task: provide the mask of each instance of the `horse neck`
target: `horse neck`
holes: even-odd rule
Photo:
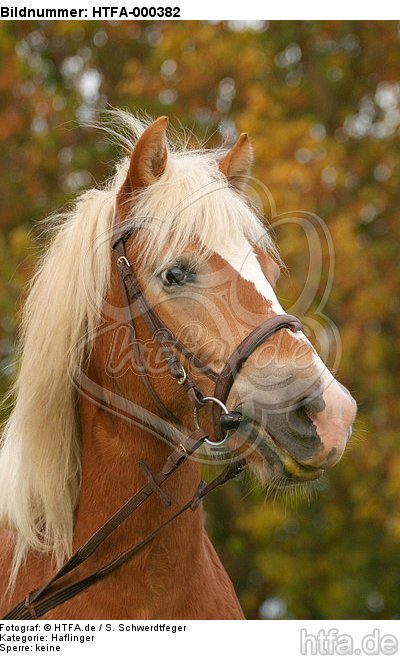
[[[81,395],[80,400],[80,413],[82,436],[82,483],[79,503],[75,517],[74,548],[78,547],[147,482],[139,468],[139,461],[143,460],[154,474],[161,469],[172,447],[155,436],[127,421],[124,417],[111,414],[107,405],[95,403]],[[121,527],[107,539],[95,555],[98,565],[104,563],[142,539],[156,528],[191,498],[200,480],[199,465],[189,459],[176,471],[163,487],[172,499],[172,507],[167,507],[155,493],[145,501]],[[201,548],[203,528],[202,511],[200,507],[196,512],[188,511],[171,526],[163,531],[150,548],[146,547],[132,562],[124,566],[125,576],[130,566],[132,574],[145,568],[140,566],[141,559],[146,561],[146,568],[150,567],[152,556],[156,559],[162,557],[170,562],[171,575],[176,581],[176,563],[171,562],[176,558],[190,560],[199,556],[194,551]],[[146,407],[146,394],[140,387],[139,382],[135,402]]]

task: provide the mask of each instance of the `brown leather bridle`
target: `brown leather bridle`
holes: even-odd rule
[[[227,411],[226,403],[235,378],[246,361],[257,348],[277,331],[287,328],[295,332],[304,330],[302,324],[295,316],[287,314],[275,315],[267,319],[253,330],[234,350],[227,360],[221,372],[217,373],[184,346],[181,342],[168,328],[149,304],[142,290],[126,252],[126,243],[135,231],[134,227],[115,235],[112,247],[116,256],[126,319],[134,352],[137,369],[143,376],[145,386],[158,409],[175,422],[180,422],[160,399],[151,383],[145,367],[136,331],[131,305],[135,303],[137,313],[142,317],[152,335],[157,341],[172,376],[187,393],[194,410],[195,423],[198,428],[198,411],[208,401],[213,402],[213,427],[216,440],[211,443],[215,446],[224,444],[228,430],[238,428],[241,417],[240,413]],[[214,383],[214,391],[213,396],[204,395],[198,385],[191,377],[176,355],[176,351],[183,355],[190,367],[194,367]]]
[[[240,343],[229,357],[220,373],[216,373],[187,349],[168,328],[149,304],[142,291],[126,253],[126,243],[133,233],[133,229],[123,231],[119,228],[112,244],[116,259],[126,319],[138,372],[142,375],[146,389],[159,410],[175,423],[180,424],[179,420],[163,402],[154,389],[144,364],[131,307],[135,303],[137,312],[142,317],[150,332],[156,339],[173,378],[186,392],[193,407],[196,429],[181,443],[173,449],[160,471],[154,475],[144,461],[139,462],[140,470],[148,482],[137,492],[78,549],[47,583],[32,591],[3,618],[27,620],[37,618],[70,599],[119,568],[158,536],[164,528],[189,509],[195,510],[205,496],[218,486],[237,476],[247,465],[245,460],[232,461],[222,472],[208,484],[201,481],[190,500],[142,540],[92,573],[77,581],[60,587],[57,582],[91,556],[114,530],[118,528],[149,496],[155,492],[168,507],[173,502],[162,487],[163,483],[198,449],[206,442],[218,447],[225,442],[230,430],[238,427],[241,417],[239,412],[229,412],[225,405],[236,376],[251,354],[274,333],[284,328],[296,331],[303,329],[301,322],[294,316],[286,314],[273,316],[263,322]],[[190,365],[215,383],[214,396],[205,396],[178,359],[176,352],[180,353]],[[198,411],[208,401],[213,402],[213,424],[216,440],[210,440],[208,434],[198,426]]]

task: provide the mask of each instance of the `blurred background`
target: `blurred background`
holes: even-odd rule
[[[173,125],[189,127],[212,147],[247,130],[255,147],[255,176],[269,187],[279,215],[295,210],[317,213],[326,223],[334,243],[336,266],[333,287],[324,310],[340,330],[343,351],[337,375],[359,402],[359,417],[353,439],[341,463],[312,490],[292,498],[269,495],[248,479],[221,489],[207,503],[207,526],[222,560],[231,576],[248,619],[302,618],[400,619],[400,522],[399,365],[400,81],[399,23],[393,22],[119,22],[1,22],[0,27],[0,397],[4,396],[13,376],[12,359],[20,305],[38,253],[37,222],[72,199],[83,188],[103,183],[112,172],[118,152],[101,134],[83,125],[108,105],[170,116]],[[305,239],[295,227],[277,230],[278,243],[289,270],[278,285],[278,295],[287,310],[300,292],[309,261]]]

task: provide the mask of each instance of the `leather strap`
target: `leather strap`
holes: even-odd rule
[[[137,492],[89,538],[85,544],[81,546],[47,583],[29,594],[27,598],[3,619],[18,619],[13,613],[20,613],[22,607],[29,607],[37,612],[35,602],[47,594],[53,584],[67,574],[75,569],[92,555],[112,532],[124,522],[146,499],[152,495],[156,487],[161,487],[164,482],[180,467],[182,463],[202,445],[207,435],[201,428],[191,434],[184,443],[177,446],[169,455],[160,471],[149,480],[146,485]],[[94,581],[96,578],[96,573],[94,573]]]
[[[294,332],[303,330],[303,325],[295,316],[287,314],[272,316],[254,329],[239,345],[232,353],[226,363],[215,385],[214,396],[225,404],[236,376],[244,364],[250,356],[259,346],[276,332],[286,327]],[[221,407],[214,402],[213,409],[214,432],[220,440],[224,434],[220,426]]]
[[[131,276],[131,267],[124,262],[125,255],[122,255],[120,261],[118,261],[118,268],[121,282],[121,292],[124,305],[125,320],[129,331],[131,343],[138,372],[142,379],[149,394],[159,411],[174,422],[178,422],[174,414],[167,408],[156,393],[150,382],[146,368],[143,363],[143,359],[140,344],[137,338],[136,330],[132,314],[130,308],[130,299],[128,296],[127,286],[125,281]],[[122,242],[119,244],[123,247]],[[125,252],[124,247],[122,251]]]
[[[148,303],[142,291],[131,266],[126,256],[124,241],[120,239],[115,246],[115,252],[117,256],[117,263],[126,319],[132,342],[135,358],[139,373],[143,376],[144,383],[151,397],[159,409],[173,421],[179,425],[179,421],[160,399],[150,382],[143,360],[140,346],[138,342],[130,304],[135,303],[138,313],[144,320],[151,333],[157,340],[172,375],[187,393],[193,406],[198,407],[203,404],[202,399],[203,395],[197,385],[183,368],[176,356],[173,347],[179,351],[195,365],[214,381],[219,376],[203,363],[182,345],[180,341],[172,334]]]
[[[120,241],[115,248],[115,252],[118,257],[117,261],[119,272],[127,293],[131,302],[136,302],[139,313],[143,318],[152,334],[165,344],[166,351],[171,358],[171,362],[177,367],[176,373],[173,369],[172,372],[177,378],[181,375],[181,367],[172,350],[172,346],[185,356],[194,366],[202,371],[210,378],[215,381],[220,375],[210,368],[182,344],[182,343],[169,329],[154,310],[150,307],[131,266],[127,263],[128,261],[124,244]]]
[[[111,574],[124,564],[130,560],[161,533],[163,529],[189,509],[196,510],[202,499],[214,489],[235,477],[248,466],[244,460],[229,464],[220,475],[211,481],[208,485],[201,481],[192,498],[167,520],[150,533],[142,540],[89,575],[78,581],[54,590],[53,584],[82,563],[96,550],[109,534],[119,526],[154,490],[154,485],[158,488],[183,463],[186,458],[203,444],[206,434],[200,429],[192,434],[187,440],[184,447],[180,446],[171,453],[161,471],[155,476],[151,476],[151,481],[135,495],[93,535],[45,585],[31,592],[2,619],[7,620],[19,619],[24,620],[35,619],[41,616],[90,587],[98,581]]]

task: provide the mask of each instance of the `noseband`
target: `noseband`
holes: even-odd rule
[[[302,324],[295,316],[288,314],[275,315],[266,320],[249,333],[230,355],[220,373],[214,371],[183,345],[164,323],[150,305],[145,297],[126,253],[126,243],[136,229],[129,229],[117,235],[112,244],[116,258],[127,326],[129,331],[136,364],[148,392],[158,408],[174,422],[180,422],[162,401],[152,386],[143,361],[142,351],[138,342],[131,304],[135,304],[139,314],[143,319],[152,336],[156,339],[173,378],[187,393],[194,410],[194,421],[196,428],[199,428],[199,409],[208,402],[213,402],[213,427],[216,440],[207,442],[215,446],[222,445],[229,435],[229,431],[238,427],[241,419],[241,413],[233,411],[229,412],[225,405],[235,379],[245,362],[256,349],[280,329],[287,328],[294,332],[303,330]],[[214,391],[213,396],[204,395],[200,388],[180,362],[175,351],[184,356],[186,360],[214,383]]]

